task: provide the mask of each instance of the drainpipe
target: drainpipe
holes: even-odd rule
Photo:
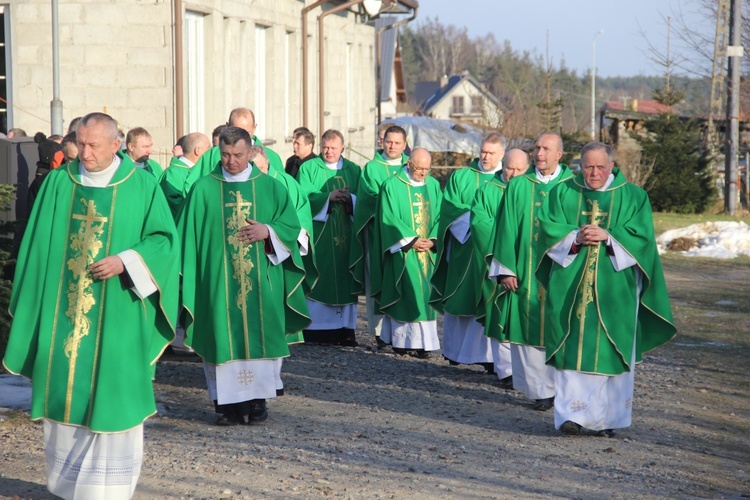
[[[415,6],[410,6],[413,10],[411,17],[401,20],[380,29],[377,34],[376,63],[377,69],[376,92],[377,124],[379,125],[382,120],[381,111],[381,77],[382,39],[381,37],[384,31],[397,28],[398,27],[414,20],[417,16],[418,4]]]
[[[324,27],[323,18],[347,9],[361,3],[365,0],[350,0],[350,1],[340,5],[328,11],[324,12],[318,17],[319,31],[319,119],[319,134],[324,133],[324,115],[325,93],[325,81],[324,64],[325,60],[324,31]]]
[[[183,63],[183,28],[184,24],[183,17],[183,7],[182,0],[173,0],[174,38],[174,44],[175,66],[174,70],[175,106],[175,129],[176,135],[175,139],[184,136],[184,97],[183,76],[184,72]]]
[[[308,55],[307,38],[308,34],[307,15],[309,11],[327,2],[329,0],[317,0],[312,4],[303,8],[301,12],[302,28],[302,113],[302,121],[304,127],[308,127],[308,88],[307,84],[308,80]],[[317,133],[322,134],[322,130]]]

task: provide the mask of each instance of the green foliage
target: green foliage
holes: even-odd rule
[[[645,123],[648,135],[632,135],[642,148],[642,164],[654,163],[654,169],[651,178],[652,186],[648,191],[654,211],[684,213],[701,213],[708,209],[715,196],[710,168],[710,158],[708,152],[701,146],[699,125],[693,120],[680,120],[674,113],[665,113]]]
[[[0,274],[0,359],[4,356],[7,344],[11,321],[10,315],[8,311],[10,302],[12,283],[8,277],[14,262],[10,260],[10,251],[12,247],[15,222],[4,222],[0,221],[0,268],[2,271]],[[0,184],[0,210],[6,211],[9,207],[10,203],[15,197],[15,190],[14,186],[5,184]]]

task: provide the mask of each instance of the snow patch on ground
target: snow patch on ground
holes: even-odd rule
[[[663,254],[670,242],[678,238],[686,238],[696,241],[695,245],[687,251],[679,252],[688,256],[730,259],[740,256],[750,256],[750,226],[743,222],[736,222],[723,221],[719,222],[707,222],[667,231],[657,237],[658,253]]]

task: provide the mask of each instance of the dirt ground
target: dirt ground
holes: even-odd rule
[[[554,430],[552,413],[535,413],[520,393],[500,388],[495,376],[484,375],[478,367],[452,367],[442,359],[423,360],[375,352],[373,340],[359,331],[357,348],[297,345],[283,367],[286,395],[270,402],[270,420],[263,426],[217,427],[199,362],[176,356],[159,363],[155,388],[160,413],[145,424],[145,462],[135,498],[285,498],[289,497],[382,498],[520,498],[543,497],[594,498],[674,497],[747,498],[750,494],[750,321],[750,263],[746,260],[720,261],[667,256],[665,266],[679,335],[669,344],[647,355],[636,371],[636,396],[632,427],[618,431],[615,437],[565,436]],[[52,498],[46,489],[41,427],[22,412],[10,412],[0,424],[0,496],[4,498]]]

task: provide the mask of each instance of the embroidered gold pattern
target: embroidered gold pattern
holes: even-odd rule
[[[414,195],[417,201],[411,204],[417,209],[415,213],[413,210],[413,222],[414,228],[420,238],[427,238],[429,234],[430,214],[430,202],[422,193],[415,193]],[[418,257],[422,273],[426,279],[429,277],[429,271],[428,252],[417,252]]]
[[[254,266],[249,254],[250,247],[242,243],[239,238],[238,233],[239,229],[247,225],[246,219],[250,218],[250,208],[253,202],[245,201],[240,191],[229,191],[229,195],[236,200],[232,203],[226,203],[225,207],[233,209],[231,216],[226,219],[226,224],[229,234],[227,238],[228,243],[232,246],[235,251],[231,253],[231,260],[234,273],[233,277],[240,286],[235,301],[237,307],[244,312],[246,307],[247,294],[253,290],[253,281],[251,277],[251,273]]]
[[[90,320],[86,315],[96,303],[91,286],[94,279],[89,267],[95,260],[103,245],[101,237],[108,219],[97,213],[94,201],[81,198],[81,202],[84,207],[84,214],[73,214],[72,219],[81,221],[78,231],[70,236],[71,257],[68,261],[67,265],[73,276],[69,283],[67,296],[69,305],[66,314],[73,326],[73,330],[69,334],[64,343],[64,352],[69,361],[69,371],[67,385],[64,421],[69,422],[72,400],[72,393],[76,369],[78,352],[81,342],[90,332]]]
[[[597,262],[601,245],[591,245],[587,247],[587,253],[582,282],[583,288],[576,312],[576,315],[579,320],[579,339],[577,363],[577,370],[581,370],[583,344],[586,314],[586,309],[594,300],[594,292]],[[608,214],[600,209],[598,201],[594,200],[586,200],[591,207],[590,211],[582,211],[580,215],[589,216],[589,224],[599,226]]]

